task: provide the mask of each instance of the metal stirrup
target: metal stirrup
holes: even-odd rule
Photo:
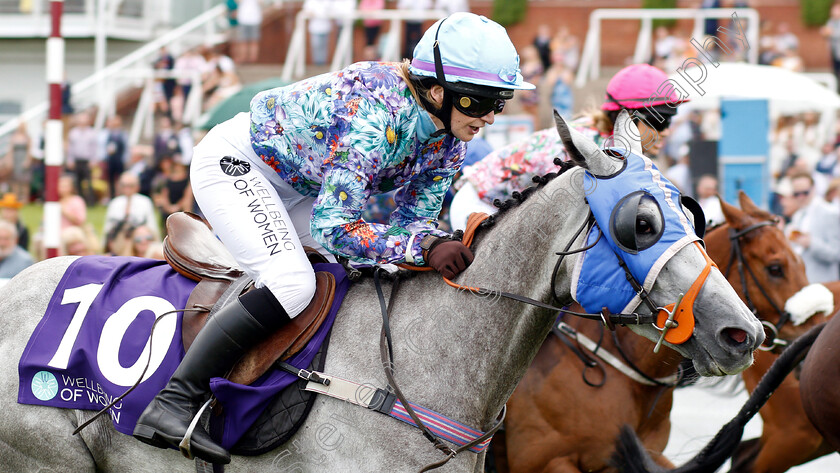
[[[193,459],[194,457],[191,451],[191,440],[193,432],[198,424],[203,413],[214,399],[212,396],[202,406],[194,417],[182,439],[178,446],[181,453],[188,459]]]

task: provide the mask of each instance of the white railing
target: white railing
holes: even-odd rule
[[[191,82],[190,92],[183,102],[180,118],[180,122],[189,125],[194,124],[202,113],[203,91],[202,77],[201,72],[196,70],[186,71],[172,70],[166,71],[147,69],[138,69],[124,70],[117,73],[110,83],[105,85],[110,94],[113,90],[113,83],[126,79],[142,83],[142,88],[128,137],[129,145],[137,144],[142,139],[151,139],[154,131],[155,97],[155,85],[158,80],[170,78],[174,79],[189,78]]]
[[[117,95],[125,86],[137,86],[138,77],[136,72],[125,72],[143,68],[151,72],[151,63],[161,46],[170,46],[174,45],[183,50],[196,45],[217,43],[220,39],[217,20],[224,17],[226,10],[225,5],[218,5],[177,28],[164,34],[133,52],[72,85],[72,98],[74,106],[81,108],[98,105],[96,121],[97,127],[101,127],[107,114],[113,112]],[[21,121],[25,121],[31,130],[39,127],[49,108],[49,102],[45,101],[25,111],[19,116],[0,125],[0,142],[7,135],[15,130]],[[118,85],[117,81],[120,77],[126,80]],[[104,89],[108,93],[99,93]]]
[[[734,13],[745,27],[748,44],[748,61],[753,64],[757,63],[758,53],[759,13],[751,8],[717,9],[596,9],[590,14],[589,27],[581,56],[581,61],[577,74],[575,85],[581,88],[588,80],[600,78],[600,63],[601,33],[602,22],[606,20],[641,20],[641,27],[637,38],[633,62],[638,63],[648,62],[651,53],[653,33],[653,19],[694,19],[692,38],[703,44],[704,38],[704,22],[708,19],[730,19]],[[726,40],[734,39],[727,35]]]
[[[147,40],[154,37],[160,27],[168,28],[171,22],[172,0],[145,0],[140,4],[133,4],[124,0],[106,0],[101,4],[95,0],[79,0],[75,2],[65,1],[62,18],[62,35],[67,38],[92,36],[98,30],[97,17],[100,9],[106,12],[106,33],[109,37],[133,40]],[[17,0],[0,0],[0,37],[6,38],[27,37],[48,37],[51,27],[50,2],[46,0],[30,0],[27,4]],[[137,12],[133,11],[138,5],[141,11]]]
[[[400,46],[402,39],[402,29],[404,21],[417,21],[436,20],[446,16],[446,12],[441,10],[418,11],[402,10],[387,10],[371,11],[355,10],[351,12],[341,11],[315,13],[302,10],[296,16],[295,27],[289,45],[281,78],[287,81],[305,76],[305,67],[307,52],[307,21],[316,18],[322,19],[341,20],[344,26],[339,34],[331,65],[332,70],[340,69],[353,62],[353,22],[360,19],[374,19],[390,21],[390,28],[386,36],[381,57],[382,61],[397,61],[401,59]]]

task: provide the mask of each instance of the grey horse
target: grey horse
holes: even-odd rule
[[[481,296],[449,287],[435,273],[425,273],[404,281],[392,305],[392,328],[396,379],[408,400],[478,429],[488,429],[527,369],[555,319],[555,311],[501,298]],[[0,292],[0,355],[3,379],[0,398],[0,466],[3,471],[38,471],[191,472],[196,467],[174,450],[156,449],[115,431],[108,419],[102,417],[75,437],[71,432],[93,412],[17,404],[17,363],[56,286],[73,257],[61,257],[38,263],[11,280]],[[573,237],[589,214],[582,187],[583,167],[599,175],[610,175],[621,168],[621,160],[608,155],[557,117],[557,128],[579,165],[545,184],[478,237],[473,264],[457,278],[460,283],[520,294],[547,303],[552,302],[552,275],[557,298],[564,304],[571,303],[571,274],[579,253],[564,258],[555,274],[556,251],[583,246],[585,236]],[[263,472],[413,472],[444,457],[417,429],[381,414],[321,395],[301,429],[286,444],[269,453],[253,457],[234,456],[228,471]],[[752,353],[763,340],[762,327],[716,268],[712,270],[695,303],[696,326],[690,340],[680,345],[665,344],[691,360],[701,375],[736,374],[752,364]],[[383,388],[387,385],[379,354],[380,324],[379,303],[371,280],[353,283],[333,328],[325,373]],[[688,245],[675,254],[660,272],[650,293],[653,299],[663,305],[673,302],[692,285],[706,262],[697,245]],[[482,472],[484,454],[460,453],[439,471]],[[629,143],[631,151],[641,154],[636,127],[624,113],[616,124],[615,142]],[[631,327],[652,341],[660,337],[657,328],[649,324]]]

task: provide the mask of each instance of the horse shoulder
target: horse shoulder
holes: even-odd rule
[[[800,392],[804,409],[810,420],[818,430],[835,449],[840,450],[840,398],[836,394],[840,389],[840,349],[836,347],[836,342],[840,337],[840,319],[836,316],[830,319],[825,328],[815,341],[803,364],[800,380]]]

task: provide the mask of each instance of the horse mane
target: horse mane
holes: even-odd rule
[[[497,213],[490,216],[480,224],[476,230],[476,234],[487,229],[491,228],[511,209],[519,206],[538,190],[543,187],[557,177],[569,170],[579,165],[572,161],[564,161],[559,158],[555,158],[553,162],[560,168],[557,172],[548,173],[542,176],[533,176],[532,181],[536,185],[528,187],[521,191],[514,191],[509,199],[502,201],[499,198],[494,200],[493,205],[499,209]],[[459,229],[456,233],[456,238],[460,238],[464,233]]]

